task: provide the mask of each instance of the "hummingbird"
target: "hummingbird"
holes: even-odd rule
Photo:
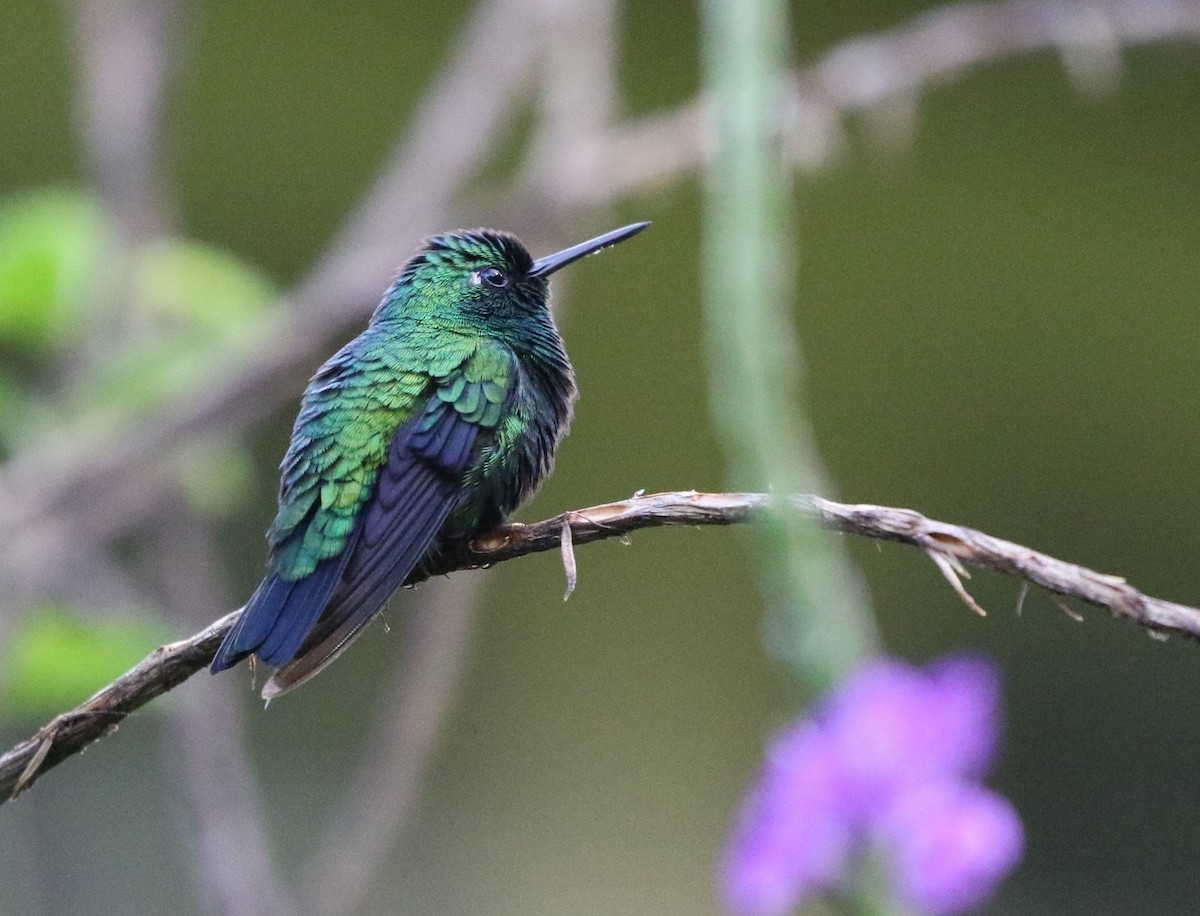
[[[444,544],[477,535],[500,524],[533,494],[552,469],[557,448],[570,427],[577,393],[573,368],[549,308],[549,276],[564,266],[638,234],[650,224],[640,221],[536,260],[514,234],[490,229],[462,230],[431,237],[406,262],[376,308],[365,331],[327,360],[308,383],[281,468],[277,514],[267,534],[269,549],[266,574],[214,656],[213,674],[253,655],[276,670],[261,692],[267,700],[305,683],[337,658],[414,572]]]

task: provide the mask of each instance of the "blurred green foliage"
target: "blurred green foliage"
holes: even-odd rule
[[[118,341],[99,359],[87,384],[78,386],[77,411],[90,412],[108,407],[130,412],[145,412],[166,401],[206,385],[225,350],[255,335],[255,320],[279,294],[272,281],[229,253],[197,242],[177,239],[151,241],[128,252],[127,287],[119,298],[121,311],[114,315]]]
[[[10,195],[0,201],[0,342],[41,351],[61,350],[74,344],[84,329],[80,318],[95,286],[105,273],[105,249],[111,245],[112,227],[108,224],[98,203],[87,194],[59,189],[48,189]]]
[[[256,333],[256,321],[279,292],[268,277],[228,252],[200,242],[170,237],[124,247],[98,200],[83,192],[50,187],[0,197],[0,350],[7,358],[0,372],[0,442],[41,429],[52,429],[59,419],[105,413],[115,420],[150,411],[165,401],[207,384],[215,361]]]
[[[51,435],[82,418],[90,425],[123,424],[208,383],[213,367],[255,333],[256,321],[279,294],[271,280],[226,251],[196,241],[170,238],[125,246],[96,198],[82,191],[46,187],[0,197],[0,354],[0,444],[6,447]],[[167,627],[148,609],[128,620],[103,620],[59,605],[27,609],[4,644],[1,671],[5,718],[23,719],[52,714],[80,700],[126,668],[160,641]],[[189,505],[210,517],[221,518],[236,506],[253,484],[252,461],[243,441],[221,438],[195,444],[177,458],[176,469]]]
[[[220,519],[235,511],[254,483],[253,461],[247,449],[238,443],[224,439],[212,438],[193,443],[183,451],[177,462],[177,469],[185,497],[193,508],[210,517]]]
[[[21,617],[0,646],[0,671],[4,674],[0,687],[0,705],[7,721],[35,724],[79,703],[141,659],[155,647],[166,641],[167,628],[153,613],[137,612],[115,618],[87,618],[64,607],[51,605],[32,609]]]

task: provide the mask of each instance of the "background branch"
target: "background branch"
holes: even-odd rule
[[[965,576],[964,564],[988,569],[1100,607],[1153,632],[1200,639],[1200,610],[1146,595],[1118,576],[1106,575],[964,526],[934,520],[912,510],[863,504],[845,504],[810,495],[796,495],[785,503],[793,509],[813,515],[821,526],[840,532],[908,544],[930,555],[963,598],[966,594],[958,577]],[[772,506],[772,497],[759,493],[707,493],[679,491],[647,495],[572,511],[529,525],[511,524],[445,551],[429,569],[409,583],[458,570],[475,568],[561,547],[563,525],[569,526],[575,546],[654,527],[740,524],[761,520]],[[163,646],[78,707],[59,716],[0,758],[0,804],[29,787],[40,775],[114,729],[131,712],[178,685],[209,663],[219,644],[240,614],[240,609],[222,617],[192,637]]]
[[[171,67],[177,61],[183,0],[81,0],[73,4],[79,133],[93,183],[127,249],[177,232],[161,151],[162,116]],[[179,762],[183,794],[190,804],[189,837],[198,896],[209,913],[240,916],[296,913],[295,903],[275,869],[258,786],[244,744],[244,709],[230,681],[209,681],[172,708],[163,743],[165,756]],[[157,502],[157,514],[146,521],[155,532],[141,547],[147,574],[139,578],[153,584],[141,605],[158,605],[175,626],[191,628],[210,617],[211,608],[229,604],[229,590],[211,518],[195,510],[179,493]],[[131,298],[127,277],[110,294],[117,334],[130,332],[124,306]],[[90,599],[78,606],[94,607]],[[75,540],[69,528],[64,538]]]
[[[475,7],[442,72],[437,75],[387,167],[310,273],[264,322],[251,348],[213,354],[214,376],[228,380],[163,407],[158,421],[98,432],[92,429],[69,430],[14,457],[0,472],[0,528],[14,534],[4,549],[5,572],[18,583],[44,571],[40,558],[53,553],[55,544],[109,540],[145,518],[175,486],[170,461],[184,444],[217,430],[231,432],[245,429],[297,395],[303,379],[327,348],[327,338],[353,317],[369,314],[403,252],[396,249],[398,238],[406,245],[449,222],[454,197],[486,157],[529,81],[539,45],[531,40],[529,4],[523,0],[486,0]]]
[[[788,99],[779,114],[779,129],[794,165],[813,170],[830,166],[843,148],[845,121],[853,115],[865,114],[872,137],[890,145],[911,135],[911,130],[897,137],[896,126],[915,123],[916,105],[922,93],[964,77],[972,70],[1036,51],[1058,51],[1066,73],[1079,90],[1091,94],[1110,88],[1124,49],[1165,41],[1200,39],[1200,4],[1186,0],[1073,0],[1014,0],[996,3],[953,3],[919,14],[899,26],[870,35],[857,36],[835,46],[811,64],[795,69]],[[714,149],[708,97],[701,95],[679,106],[615,124],[610,131],[591,133],[590,148],[576,154],[593,165],[586,171],[560,176],[557,192],[576,205],[597,205],[659,188],[700,170]]]
[[[170,39],[177,26],[183,0],[76,0],[66,5],[72,14],[78,70],[77,123],[92,181],[126,233],[137,239],[170,233],[173,207],[159,149],[159,126],[175,45]]]

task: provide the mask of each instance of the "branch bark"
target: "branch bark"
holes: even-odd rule
[[[1101,608],[1159,635],[1177,634],[1200,641],[1200,609],[1147,596],[1120,577],[1100,573],[970,528],[931,519],[913,510],[863,504],[845,504],[806,494],[782,500],[760,493],[707,493],[679,491],[646,495],[568,512],[530,525],[511,524],[445,550],[430,567],[410,579],[410,584],[458,570],[485,567],[534,553],[562,548],[564,526],[571,531],[570,543],[576,546],[655,527],[741,524],[761,520],[774,504],[812,515],[824,528],[874,539],[904,543],[922,550],[933,560],[960,598],[974,610],[980,610],[962,584],[968,565],[994,571]],[[131,712],[183,682],[210,662],[219,644],[241,613],[240,609],[222,617],[192,637],[157,648],[140,663],[74,709],[59,716],[0,757],[0,804],[28,788],[46,771],[111,731]]]

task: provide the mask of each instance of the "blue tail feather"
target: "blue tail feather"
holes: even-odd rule
[[[312,573],[298,581],[287,581],[277,574],[269,574],[255,591],[239,619],[222,644],[210,666],[213,673],[229,668],[253,653],[270,665],[279,666],[292,660],[315,623],[341,577],[357,537],[355,533],[339,555],[320,562]]]

